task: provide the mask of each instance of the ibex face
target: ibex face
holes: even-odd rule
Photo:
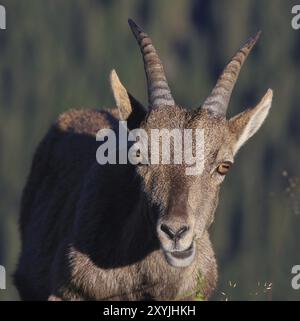
[[[247,110],[230,119],[226,119],[226,112],[230,97],[242,65],[258,38],[259,34],[249,40],[236,54],[225,68],[211,93],[200,108],[195,111],[189,111],[176,105],[170,91],[161,62],[148,35],[137,26],[133,21],[129,20],[130,26],[139,44],[143,56],[148,86],[149,108],[148,113],[122,86],[114,70],[111,75],[111,82],[116,102],[122,119],[128,121],[128,125],[132,128],[143,128],[149,135],[152,129],[181,129],[203,129],[204,137],[204,169],[197,175],[186,175],[186,169],[189,165],[184,162],[180,164],[146,164],[137,166],[136,170],[143,183],[143,192],[146,196],[148,208],[156,208],[158,211],[149,211],[150,219],[156,225],[155,229],[163,252],[168,263],[175,267],[185,267],[192,263],[197,253],[201,252],[201,248],[197,248],[197,239],[201,239],[213,221],[218,201],[219,188],[226,174],[234,161],[234,157],[239,149],[259,128],[265,119],[271,106],[273,92],[269,90],[257,106]],[[196,144],[196,137],[192,134],[192,145],[194,150]],[[154,212],[159,214],[155,218]]]

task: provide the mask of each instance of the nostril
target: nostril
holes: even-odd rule
[[[161,224],[160,229],[172,240],[178,240],[183,237],[185,233],[189,230],[189,226],[183,226],[180,228],[175,232],[167,225],[165,224]]]
[[[161,224],[160,229],[166,234],[167,234],[168,237],[173,240],[175,236],[175,235],[171,228],[164,224]]]

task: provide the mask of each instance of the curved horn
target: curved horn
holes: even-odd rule
[[[205,101],[202,108],[208,110],[217,115],[225,116],[233,88],[234,88],[236,82],[242,66],[245,61],[251,50],[254,46],[260,36],[261,32],[259,31],[255,36],[249,39],[246,43],[235,55],[227,65],[223,71],[211,93]]]
[[[174,106],[175,104],[174,100],[171,94],[165,75],[161,60],[160,60],[149,36],[132,20],[128,18],[128,22],[133,33],[139,45],[143,58],[144,62],[144,66],[147,78],[148,92],[148,97],[150,108],[156,108],[163,105],[166,106]]]

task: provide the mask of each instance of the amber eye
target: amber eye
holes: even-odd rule
[[[232,163],[230,162],[224,162],[222,163],[218,166],[216,170],[217,170],[217,172],[221,175],[225,175],[227,174],[229,170],[232,165]]]

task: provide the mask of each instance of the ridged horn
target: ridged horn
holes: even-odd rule
[[[214,88],[211,93],[202,105],[202,109],[208,110],[216,115],[225,116],[233,89],[237,80],[242,66],[258,39],[261,33],[260,30],[255,36],[250,38],[246,43],[234,56],[231,60],[226,66],[219,78]]]
[[[175,104],[174,100],[167,82],[161,60],[159,58],[150,38],[132,19],[128,19],[129,25],[139,45],[143,58],[144,62],[144,66],[147,78],[148,94],[148,99],[150,108],[157,108],[160,106],[174,106]]]

